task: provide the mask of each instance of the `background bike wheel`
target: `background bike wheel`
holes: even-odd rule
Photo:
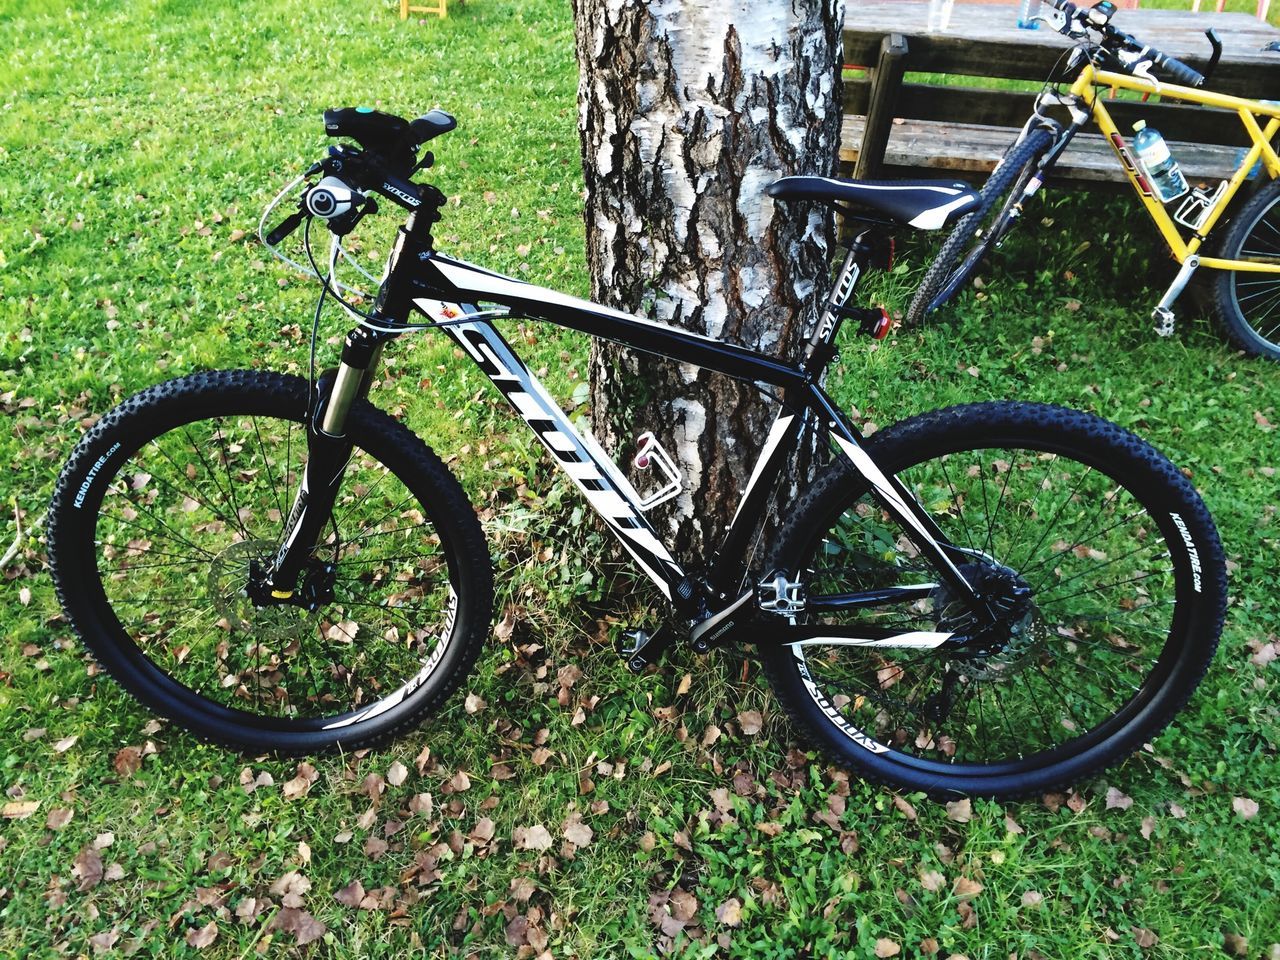
[[[1010,602],[1015,585],[1030,588],[1029,602],[1011,612],[1005,641],[982,655],[976,650],[854,647],[823,642],[761,650],[768,680],[790,715],[833,758],[870,779],[932,794],[1025,795],[1071,783],[1125,756],[1162,729],[1186,700],[1206,670],[1218,640],[1225,608],[1225,566],[1213,522],[1190,484],[1164,457],[1135,436],[1091,415],[1043,405],[996,403],[957,407],[913,417],[876,435],[868,442],[880,467],[903,482],[969,559],[960,568],[994,605]],[[927,599],[855,611],[830,608],[841,593],[941,582],[849,469],[837,463],[803,497],[770,562],[805,581],[811,622],[851,624],[900,632],[941,630],[956,613],[944,585],[932,589]]]
[[[251,751],[298,753],[369,745],[411,726],[452,692],[471,667],[489,628],[493,576],[480,526],[462,491],[444,465],[414,434],[365,402],[354,407],[348,435],[357,440],[330,523],[294,592],[303,605],[258,606],[244,594],[251,564],[265,564],[278,546],[307,455],[304,421],[310,387],[297,377],[250,371],[223,371],[186,376],[142,391],[108,414],[83,438],[58,479],[50,511],[49,555],[58,596],[74,628],[106,669],[139,700],[208,739]]]
[[[1232,344],[1250,355],[1280,360],[1280,275],[1215,270],[1212,285],[1211,307],[1214,317]],[[1272,263],[1280,263],[1280,181],[1272,181],[1266,185],[1241,208],[1225,231],[1218,255],[1224,258]]]
[[[980,191],[981,203],[976,209],[961,220],[947,237],[916,292],[904,318],[904,327],[923,326],[931,313],[952,299],[972,276],[992,245],[1001,240],[1017,221],[1015,207],[1036,169],[1036,164],[1055,138],[1047,129],[1035,128],[1021,142],[1012,147]]]

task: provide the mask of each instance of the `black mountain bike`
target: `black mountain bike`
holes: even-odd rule
[[[1203,675],[1218,641],[1225,605],[1225,566],[1213,522],[1187,479],[1138,437],[1092,415],[1031,403],[975,403],[916,416],[864,439],[819,385],[843,320],[882,337],[888,317],[847,305],[861,274],[886,259],[888,221],[940,227],[974,207],[979,196],[964,185],[926,181],[889,185],[804,177],[781,178],[766,191],[776,200],[821,202],[876,221],[853,241],[823,315],[797,362],[774,358],[505,277],[437,252],[430,232],[445,202],[440,190],[410,178],[432,162],[419,146],[456,125],[439,110],[411,122],[365,109],[328,110],[327,132],[360,144],[335,146],[309,172],[298,210],[265,238],[272,247],[303,222],[322,221],[340,239],[382,198],[411,211],[389,257],[375,306],[346,337],[340,364],[314,381],[249,369],[198,373],[150,387],[110,411],[81,440],[58,479],[50,512],[49,553],[58,594],[72,625],[104,666],[138,699],[203,737],[250,752],[302,753],[375,744],[413,727],[461,684],[491,628],[491,558],[473,509],[435,452],[366,398],[383,347],[411,329],[440,329],[488,376],[673,606],[671,629],[628,635],[621,652],[629,669],[642,672],[675,639],[703,652],[727,643],[754,645],[776,696],[796,723],[834,759],[869,778],[935,794],[1023,795],[1075,780],[1132,751],[1166,725]],[[643,514],[660,496],[642,497],[590,434],[577,429],[494,326],[495,318],[516,315],[554,323],[754,383],[781,403],[738,510],[716,553],[690,570],[679,565]],[[755,556],[750,548],[779,475],[806,431],[829,438],[834,459],[796,503],[776,541]],[[335,295],[336,239],[319,302]],[[647,459],[668,459],[655,441]]]

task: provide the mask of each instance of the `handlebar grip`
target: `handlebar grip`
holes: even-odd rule
[[[1205,81],[1204,75],[1177,59],[1155,51],[1151,51],[1156,54],[1155,61],[1158,68],[1178,84],[1191,87],[1201,87]]]

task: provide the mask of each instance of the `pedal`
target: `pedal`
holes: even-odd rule
[[[785,571],[775,570],[756,585],[756,603],[761,610],[783,617],[792,618],[802,615],[806,608],[806,592],[802,583],[790,581]]]
[[[1172,336],[1175,331],[1175,317],[1171,309],[1157,306],[1152,313],[1152,318],[1155,322],[1154,332],[1160,337],[1165,338]]]
[[[628,670],[636,674],[642,673],[648,665],[657,662],[674,641],[674,633],[665,626],[661,626],[653,633],[638,629],[624,631],[615,642],[615,650],[624,660]]]

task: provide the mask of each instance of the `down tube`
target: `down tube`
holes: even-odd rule
[[[672,599],[674,588],[687,577],[638,508],[639,495],[589,431],[580,433],[537,379],[523,363],[496,329],[488,321],[476,321],[443,327],[485,373],[531,429],[648,576],[656,583],[668,599]]]

